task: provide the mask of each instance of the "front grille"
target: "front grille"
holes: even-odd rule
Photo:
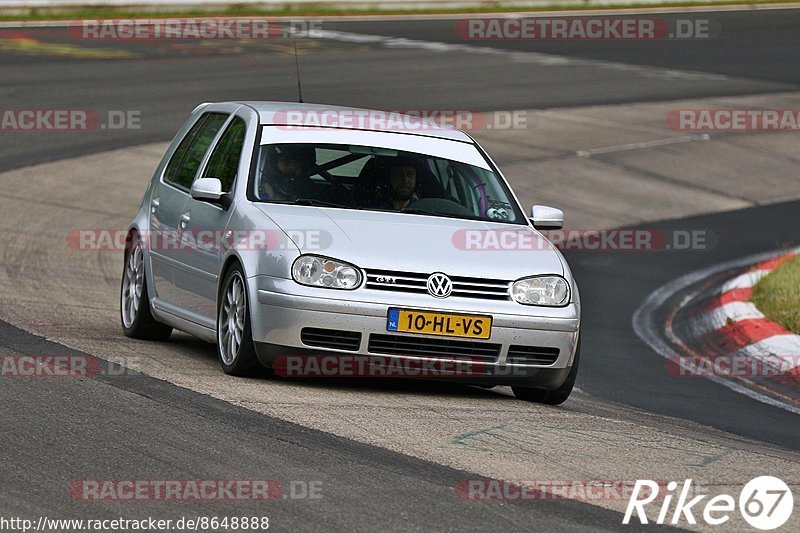
[[[385,270],[366,270],[367,278],[365,287],[371,289],[424,294],[428,294],[427,287],[427,280],[430,274],[405,272]],[[452,296],[498,300],[510,300],[509,290],[510,282],[501,280],[453,276],[448,276],[453,284]]]
[[[305,345],[314,347],[355,351],[359,350],[361,338],[361,332],[355,332],[313,328],[303,328],[301,331],[301,340]]]
[[[497,361],[500,350],[500,344],[490,343],[429,338],[398,335],[370,334],[368,351],[372,353],[392,355],[403,355],[444,359],[463,360],[478,362],[492,363]]]
[[[510,364],[525,364],[548,365],[554,364],[559,356],[560,350],[556,348],[530,346],[512,345],[509,349],[507,356],[506,362]]]

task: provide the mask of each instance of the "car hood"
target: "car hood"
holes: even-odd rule
[[[426,273],[443,272],[449,275],[508,280],[539,274],[565,274],[560,256],[551,243],[533,228],[526,226],[387,212],[275,204],[257,204],[259,209],[272,219],[292,240],[301,252],[321,255],[349,262],[361,268]]]

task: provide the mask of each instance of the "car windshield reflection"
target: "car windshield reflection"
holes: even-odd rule
[[[305,144],[269,144],[261,147],[256,178],[253,184],[253,197],[261,202],[366,210],[397,212],[506,223],[527,224],[527,220],[517,206],[504,182],[492,171],[467,163],[421,154],[381,148],[351,145]]]

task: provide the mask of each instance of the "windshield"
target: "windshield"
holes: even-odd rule
[[[256,201],[399,212],[508,223],[527,224],[504,182],[492,171],[465,163],[421,154],[368,146],[306,143],[302,144],[270,144],[261,147],[252,193]]]

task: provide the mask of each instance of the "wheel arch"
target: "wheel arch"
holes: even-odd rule
[[[224,281],[229,271],[234,265],[238,264],[242,269],[244,276],[246,282],[248,276],[244,270],[244,263],[237,253],[232,252],[224,259],[218,278],[216,294],[217,299],[216,303],[218,308],[220,298],[223,288]]]
[[[125,238],[124,253],[126,258],[131,246],[134,235],[138,235],[142,242],[143,246],[144,264],[146,285],[151,313],[158,317],[158,312],[153,303],[154,298],[156,297],[155,286],[150,263],[149,245],[142,235],[142,231],[135,221],[128,227]]]

